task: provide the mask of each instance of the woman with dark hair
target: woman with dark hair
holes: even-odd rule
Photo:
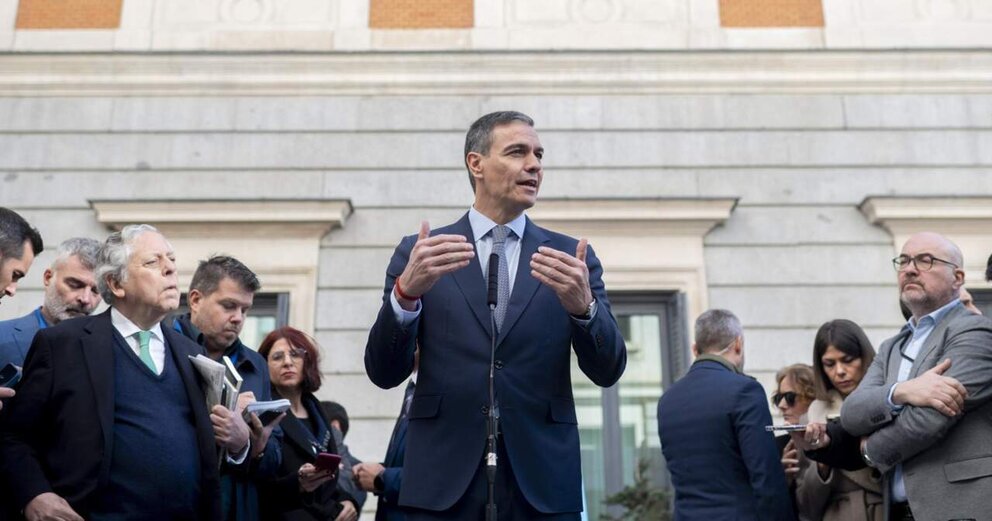
[[[319,354],[314,340],[304,333],[291,327],[282,327],[271,332],[261,343],[258,351],[267,360],[274,396],[287,399],[291,402],[290,414],[280,423],[283,433],[282,448],[282,463],[273,482],[261,488],[262,519],[292,521],[352,521],[357,519],[357,502],[336,486],[337,470],[319,470],[315,465],[318,453],[338,453],[328,422],[314,394],[320,387]]]
[[[810,423],[823,423],[838,417],[843,400],[856,389],[874,359],[875,351],[861,327],[849,320],[839,319],[825,323],[819,328],[814,341],[814,380],[818,399],[811,404],[808,413]],[[805,467],[797,481],[797,504],[801,519],[831,521],[871,521],[883,519],[885,509],[882,502],[880,477],[877,471],[868,467],[855,471],[836,469],[822,462]]]

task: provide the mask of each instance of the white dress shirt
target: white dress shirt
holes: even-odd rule
[[[121,334],[128,346],[132,349],[134,353],[140,357],[140,344],[138,338],[134,335],[143,330],[117,310],[118,309],[111,307],[111,319],[113,327]],[[157,323],[149,330],[151,334],[149,345],[150,353],[156,367],[155,373],[160,376],[164,368],[165,352],[164,336],[159,323]]]

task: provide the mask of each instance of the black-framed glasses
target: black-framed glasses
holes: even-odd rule
[[[790,392],[779,393],[779,392],[774,393],[771,397],[771,401],[773,406],[777,406],[783,398],[786,402],[789,407],[795,406],[796,400],[799,395],[795,392],[790,391]]]
[[[931,270],[935,262],[938,262],[949,265],[955,268],[959,268],[958,264],[939,258],[927,253],[923,253],[912,257],[905,255],[900,255],[892,259],[893,267],[897,272],[905,270],[911,262],[915,266],[917,270],[925,272]]]

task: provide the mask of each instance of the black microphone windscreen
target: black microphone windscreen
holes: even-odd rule
[[[498,302],[498,284],[499,258],[496,253],[491,253],[490,255],[488,267],[488,280],[487,305],[492,306],[496,306]]]

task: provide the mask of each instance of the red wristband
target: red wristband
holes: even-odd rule
[[[402,289],[399,282],[399,278],[397,278],[394,283],[394,285],[397,295],[401,298],[408,301],[416,301],[420,299],[419,295],[416,297],[405,294]]]

